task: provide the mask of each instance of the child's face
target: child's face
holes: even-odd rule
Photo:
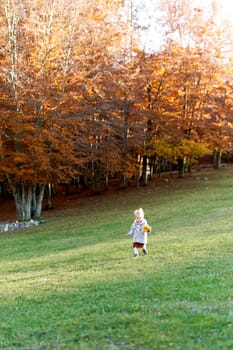
[[[143,217],[139,215],[136,216],[136,221],[139,222],[141,222],[143,219]]]

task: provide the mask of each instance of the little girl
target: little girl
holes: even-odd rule
[[[147,247],[146,249],[147,241],[147,234],[151,232],[151,228],[147,223],[147,221],[144,217],[144,212],[142,208],[138,208],[134,212],[135,219],[131,226],[131,228],[128,234],[128,236],[133,236],[133,243],[134,257],[138,257],[138,248],[142,248],[144,255],[148,254]]]

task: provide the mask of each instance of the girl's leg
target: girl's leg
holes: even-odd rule
[[[138,255],[138,248],[134,247],[133,250],[134,248],[134,257],[137,257]]]
[[[145,255],[149,254],[148,253],[146,246],[146,244],[144,244],[143,249],[142,248],[144,255]]]

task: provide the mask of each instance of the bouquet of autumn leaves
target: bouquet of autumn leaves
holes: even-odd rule
[[[152,228],[150,225],[147,224],[143,226],[142,231],[144,233],[150,233]]]

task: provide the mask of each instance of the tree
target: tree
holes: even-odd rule
[[[58,61],[58,56],[64,54],[63,59],[67,52],[66,47],[62,50],[62,39],[55,30],[61,30],[58,20],[58,14],[55,15],[56,1],[45,7],[43,3],[37,2],[40,12],[37,17],[36,9],[32,6],[37,3],[15,2],[9,2],[1,6],[1,16],[2,32],[6,45],[2,54],[4,67],[1,71],[1,75],[4,82],[2,86],[2,93],[5,98],[3,102],[2,114],[4,122],[1,137],[1,170],[7,180],[15,199],[17,215],[20,220],[27,220],[40,217],[45,186],[52,179],[58,181],[71,176],[70,163],[76,163],[77,159],[74,155],[74,148],[72,138],[67,127],[62,119],[58,117],[57,112],[61,104],[60,96],[62,88],[58,83],[61,78],[60,70],[64,70],[64,60],[61,65]]]
[[[40,217],[45,187],[50,183],[67,183],[78,180],[82,176],[91,180],[95,191],[100,192],[101,179],[105,178],[106,189],[109,175],[120,174],[122,189],[126,186],[127,179],[135,176],[138,185],[140,176],[147,183],[148,158],[151,167],[155,167],[156,157],[166,157],[180,164],[180,174],[183,175],[184,159],[193,162],[208,146],[220,152],[231,145],[232,131],[231,69],[224,67],[224,61],[230,63],[231,55],[226,58],[220,44],[223,33],[215,18],[215,6],[208,15],[203,8],[193,8],[188,0],[165,1],[161,5],[161,21],[166,31],[162,46],[155,52],[146,52],[139,49],[140,43],[138,33],[143,30],[138,24],[140,6],[131,1],[75,0],[68,4],[65,0],[53,0],[49,3],[42,0],[6,0],[0,6],[0,57],[1,127],[0,131],[1,181],[7,181],[15,199],[18,218],[24,220]],[[232,42],[229,35],[228,43]]]
[[[17,215],[20,220],[28,220],[35,217],[40,217],[44,190],[47,183],[52,182],[70,181],[72,177],[77,175],[86,160],[88,141],[86,137],[84,121],[91,114],[91,110],[87,104],[91,89],[91,84],[88,75],[95,75],[93,62],[97,65],[101,60],[93,61],[93,52],[97,46],[97,37],[102,28],[100,24],[103,17],[102,9],[106,10],[103,16],[109,15],[109,1],[104,8],[101,1],[96,1],[94,6],[83,1],[75,1],[69,4],[62,0],[54,0],[49,3],[37,0],[9,1],[2,4],[0,9],[2,42],[2,61],[1,78],[3,82],[1,89],[2,97],[1,166],[2,177],[7,179],[15,199]],[[102,34],[101,38],[105,40],[101,45],[106,44],[106,38],[110,36],[106,29]],[[87,47],[91,52],[86,52]],[[98,49],[99,58],[101,53]]]
[[[198,143],[205,145],[204,149],[208,149],[214,142],[224,148],[227,140],[227,129],[222,118],[225,113],[223,106],[219,104],[219,94],[221,95],[223,80],[223,56],[221,50],[222,31],[218,27],[218,23],[216,19],[217,10],[214,5],[208,15],[203,8],[194,8],[190,2],[185,0],[161,2],[166,15],[162,26],[166,29],[166,36],[164,40],[164,48],[149,58],[153,65],[152,78],[149,84],[151,118],[154,131],[154,138],[158,138],[159,144],[163,139],[173,145],[176,155],[176,160],[179,165],[179,175],[184,176],[184,163],[187,156],[187,147],[190,146],[189,157],[190,159],[192,150],[197,157],[195,150],[199,148]],[[148,142],[147,152],[152,153],[156,142]],[[219,138],[220,127],[224,126],[224,136]],[[185,140],[185,148],[181,147]],[[197,144],[195,149],[193,143]]]

